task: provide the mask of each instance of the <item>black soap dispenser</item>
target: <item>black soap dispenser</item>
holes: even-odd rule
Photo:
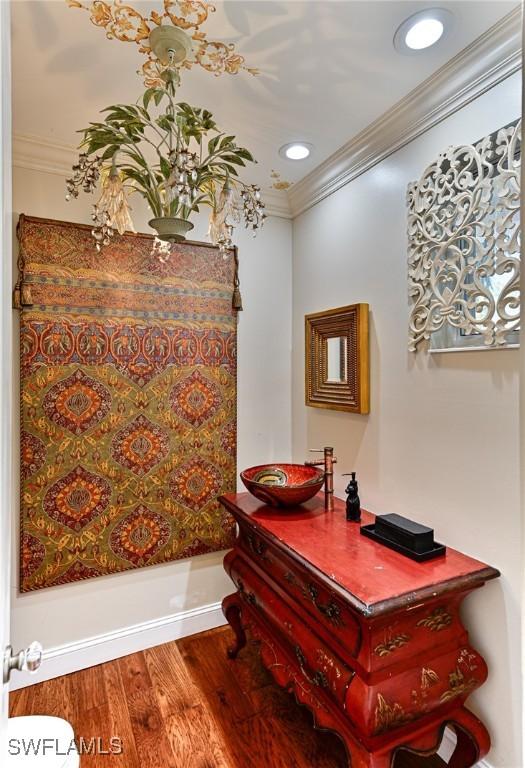
[[[351,472],[351,479],[345,491],[347,495],[346,504],[346,517],[347,521],[358,522],[361,520],[361,514],[360,501],[358,493],[358,483],[356,479],[356,472]]]

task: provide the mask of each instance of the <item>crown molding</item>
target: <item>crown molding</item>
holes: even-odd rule
[[[292,219],[292,213],[287,192],[273,189],[262,189],[261,192],[262,198],[265,204],[265,209],[268,215],[288,219]]]
[[[291,187],[288,194],[292,216],[297,216],[336,191],[411,141],[520,69],[521,65],[521,8],[518,6],[406,96],[302,179]]]
[[[76,160],[78,149],[34,135],[22,134],[13,134],[12,163],[15,167],[58,175],[65,178],[71,174],[71,166]],[[291,212],[286,192],[271,189],[262,191],[267,214],[272,216],[291,219]]]

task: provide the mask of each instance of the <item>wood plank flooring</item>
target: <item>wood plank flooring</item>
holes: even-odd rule
[[[260,662],[257,647],[250,643],[234,663],[226,658],[226,648],[233,638],[227,627],[190,637],[14,692],[10,697],[11,715],[45,714],[63,717],[72,723],[77,739],[82,737],[86,745],[92,737],[99,738],[102,749],[109,750],[111,736],[122,740],[122,754],[83,754],[80,768],[348,768],[343,744],[332,734],[314,731],[310,714],[289,695],[277,687]],[[405,754],[397,758],[394,768],[444,768],[445,764],[437,757],[424,759]]]

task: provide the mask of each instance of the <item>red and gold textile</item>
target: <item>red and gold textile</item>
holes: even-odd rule
[[[236,318],[232,308],[234,254],[225,259],[214,248],[189,242],[176,246],[165,264],[152,253],[152,238],[144,235],[119,236],[100,254],[94,249],[89,227],[22,216],[19,222],[21,309],[20,320],[21,368],[21,524],[20,587],[23,592],[229,548],[233,535],[233,522],[217,502],[217,495],[236,489]]]

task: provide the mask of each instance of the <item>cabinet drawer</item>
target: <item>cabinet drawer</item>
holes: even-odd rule
[[[342,658],[355,658],[359,651],[361,639],[360,624],[355,614],[337,595],[318,580],[314,574],[307,572],[305,568],[289,554],[256,533],[253,529],[240,523],[239,528],[239,539],[237,544],[260,571],[271,578],[277,588],[309,613],[316,623],[319,633],[338,645]]]
[[[467,633],[461,623],[459,612],[460,603],[464,595],[460,594],[418,606],[394,615],[383,617],[372,622],[370,626],[369,640],[363,644],[363,652],[360,660],[364,667],[375,672],[384,670],[391,666],[409,662],[423,653],[431,645],[434,649],[450,647],[458,647],[466,643],[468,639]]]
[[[331,695],[343,710],[348,687],[355,673],[330,649],[316,633],[306,626],[299,616],[288,606],[270,586],[257,575],[244,558],[233,552],[226,557],[226,567],[244,602],[264,620],[273,626],[284,639],[297,665],[303,680]]]
[[[414,660],[414,664],[400,666],[387,677],[372,684],[368,684],[356,675],[346,698],[346,712],[362,733],[368,736],[380,736],[408,725],[426,716],[434,715],[441,710],[444,717],[451,706],[464,702],[468,695],[482,684],[487,676],[487,667],[480,655],[468,645],[449,650],[441,654],[429,650],[426,661]]]

